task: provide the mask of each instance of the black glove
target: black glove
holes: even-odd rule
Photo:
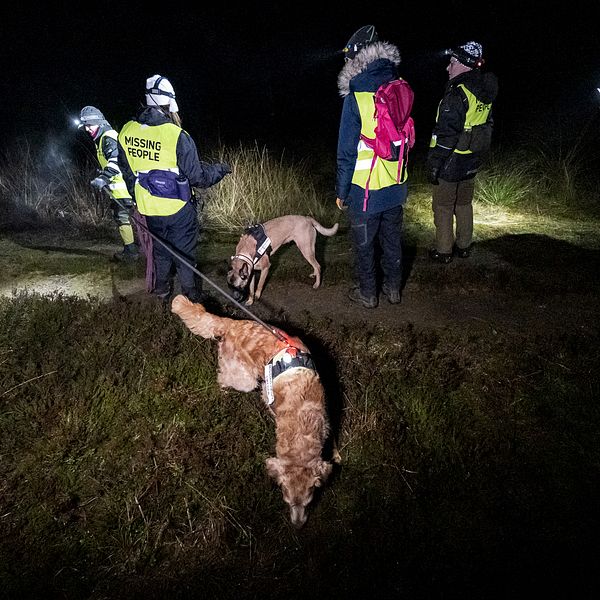
[[[439,183],[439,176],[440,168],[438,167],[428,167],[426,173],[428,182],[433,185],[438,185]]]
[[[217,166],[219,166],[220,173],[222,177],[223,177],[233,172],[232,171],[231,167],[226,163],[221,163]]]
[[[426,174],[427,180],[430,184],[435,185],[439,185],[439,177],[441,170],[442,166],[444,162],[440,157],[430,154],[426,161]]]

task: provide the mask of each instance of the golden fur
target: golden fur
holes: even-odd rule
[[[273,255],[281,245],[292,242],[296,244],[302,254],[313,268],[311,276],[316,279],[313,288],[319,288],[321,279],[321,268],[315,256],[316,231],[326,236],[332,236],[338,231],[338,223],[334,224],[331,228],[325,228],[311,217],[296,215],[287,215],[264,222],[263,226],[266,235],[271,241],[271,248],[270,253],[266,253],[257,261],[252,270],[248,262],[236,257],[242,255],[253,261],[256,251],[256,239],[245,232],[241,237],[235,251],[236,256],[232,257],[227,278],[229,285],[239,290],[250,289],[246,304],[250,305],[261,296],[270,266],[269,254]],[[260,272],[260,277],[255,291],[255,279],[253,275],[255,270]]]
[[[266,459],[267,472],[280,485],[285,502],[289,505],[292,524],[300,528],[307,520],[306,508],[312,500],[315,487],[321,486],[331,473],[332,465],[321,457],[323,446],[329,433],[329,424],[326,411],[324,390],[317,373],[311,369],[298,368],[283,372],[273,382],[274,402],[271,407],[276,423],[276,457]],[[223,388],[229,387],[244,392],[252,391],[262,382],[262,398],[267,401],[263,379],[265,366],[276,353],[283,348],[282,342],[262,325],[252,320],[237,320],[220,317],[207,312],[201,304],[194,304],[182,295],[177,295],[172,302],[172,312],[179,316],[192,333],[208,339],[218,339],[218,383]],[[305,352],[308,348],[297,338],[289,338],[294,346]]]

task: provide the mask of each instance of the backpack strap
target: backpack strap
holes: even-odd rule
[[[375,166],[377,159],[377,154],[374,153],[370,168],[369,174],[365,186],[365,191],[363,203],[363,212],[366,212],[367,208],[369,191],[369,184],[372,172]]]

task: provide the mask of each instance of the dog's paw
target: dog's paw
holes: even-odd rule
[[[332,455],[332,461],[333,463],[338,465],[342,463],[342,458],[337,447],[337,446],[333,448]]]
[[[252,298],[248,298],[245,303],[246,306],[250,306],[254,303],[254,299]]]

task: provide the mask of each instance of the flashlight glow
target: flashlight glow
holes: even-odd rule
[[[73,124],[78,127],[81,126],[81,121],[77,118],[73,118]]]

